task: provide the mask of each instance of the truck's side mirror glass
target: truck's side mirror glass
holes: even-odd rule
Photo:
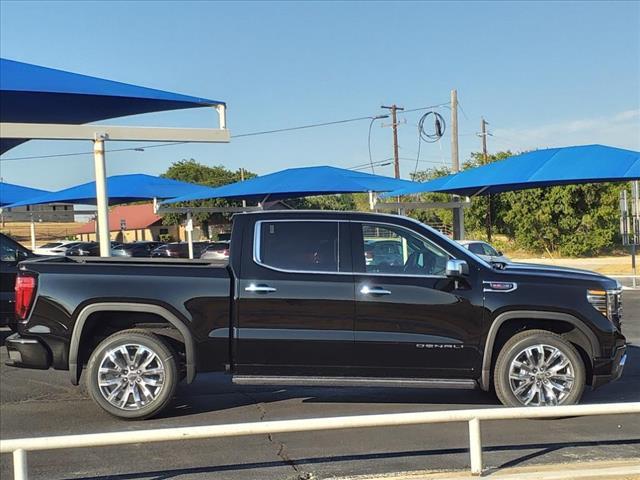
[[[469,268],[467,262],[463,260],[453,259],[447,261],[446,268],[446,276],[451,277],[460,277],[469,274]]]

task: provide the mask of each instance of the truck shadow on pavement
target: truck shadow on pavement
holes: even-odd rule
[[[291,466],[291,463],[283,461],[271,461],[267,462],[259,462],[196,467],[101,476],[81,477],[72,477],[76,480],[104,479],[119,480],[132,480],[136,479],[155,480],[167,480],[184,475],[207,474]],[[532,459],[556,452],[566,448],[608,446],[606,447],[619,446],[640,445],[640,439],[591,441],[539,444],[527,444],[503,446],[488,446],[483,448],[483,453],[503,453],[535,450],[535,452],[526,454],[492,468],[492,470],[517,466]],[[344,462],[382,461],[403,458],[430,457],[446,455],[455,455],[468,454],[469,448],[450,448],[448,449],[400,451],[396,452],[376,452],[364,454],[329,456],[291,459],[294,464],[302,470],[306,466]],[[426,462],[424,468],[428,468]],[[463,466],[468,468],[468,464]]]
[[[230,377],[222,374],[201,374],[194,384],[179,386],[174,405],[158,418],[177,417],[205,413],[254,404],[265,404],[297,399],[302,399],[303,403],[343,404],[354,403],[422,405],[444,406],[452,408],[463,408],[467,406],[501,406],[493,393],[479,390],[426,389],[408,388],[288,387],[269,386],[265,387],[239,386],[232,383]],[[628,358],[623,375],[618,381],[604,386],[594,391],[587,387],[583,399],[583,403],[607,403],[640,401],[640,347],[633,345],[627,345]]]
[[[280,387],[276,385],[267,387],[235,386],[228,377],[216,374],[202,376],[203,378],[191,385],[181,385],[177,393],[174,406],[156,418],[167,418],[206,413],[249,405],[266,404],[299,399],[304,403],[337,404],[354,403],[436,405],[487,406],[499,405],[496,397],[491,393],[475,390],[419,389],[415,388],[317,387]]]

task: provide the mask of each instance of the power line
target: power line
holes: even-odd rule
[[[349,119],[320,123],[311,124],[293,127],[284,128],[271,130],[254,132],[241,134],[237,135],[231,135],[231,138],[237,138],[260,135],[292,131],[305,129],[325,126],[348,123],[353,122],[371,119],[375,117],[369,116],[365,116],[363,117],[358,117]]]

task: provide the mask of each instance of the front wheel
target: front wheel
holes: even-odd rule
[[[92,399],[107,412],[115,416],[128,419],[142,419],[151,417],[157,414],[171,402],[179,379],[176,357],[171,347],[157,335],[143,330],[126,330],[112,335],[101,342],[91,355],[87,369],[86,384]]]
[[[569,405],[578,403],[583,393],[586,375],[584,363],[574,346],[559,335],[545,330],[530,330],[519,333],[506,342],[499,354],[494,371],[494,384],[497,396],[505,406],[534,406]]]

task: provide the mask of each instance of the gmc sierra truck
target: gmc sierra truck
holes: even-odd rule
[[[220,264],[199,260],[116,258],[46,258],[20,262],[16,286],[17,333],[5,339],[11,364],[15,367],[68,370],[71,383],[78,385],[82,375],[92,399],[107,412],[123,418],[148,418],[168,406],[180,381],[193,382],[198,372],[227,371],[236,383],[247,384],[470,388],[492,389],[507,406],[575,404],[587,385],[594,388],[620,377],[625,361],[625,338],[621,332],[621,286],[615,281],[595,273],[522,264],[492,266],[437,231],[410,218],[372,213],[309,211],[240,213],[234,217],[229,262]]]

